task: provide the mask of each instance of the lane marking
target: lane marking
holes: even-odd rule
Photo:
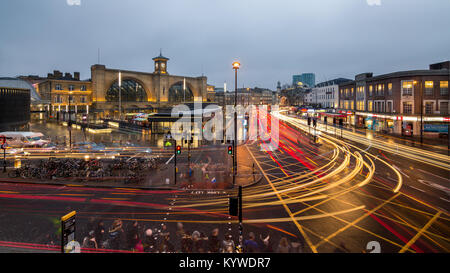
[[[396,194],[387,200],[377,206],[363,215],[352,222],[346,225],[345,227],[341,228],[321,241],[317,244],[316,243],[315,248],[317,248],[323,243],[327,241],[327,242],[332,238],[339,234],[340,233],[353,226],[357,223],[369,216],[382,207],[391,201],[395,198],[401,194],[399,193]]]
[[[304,238],[308,245],[314,253],[318,253],[316,249],[303,229],[292,214],[292,213],[280,195],[267,176],[264,171],[261,167],[258,161],[254,158],[253,154],[250,150],[246,144],[246,147],[252,157],[269,183],[273,190],[276,194],[278,198],[283,204],[283,206],[289,215],[291,219],[297,227]]]
[[[441,212],[439,211],[438,213],[434,215],[434,217],[418,232],[403,248],[398,252],[400,253],[404,253],[411,245],[415,243],[415,242],[422,234],[425,230],[429,228],[434,221],[440,216]]]

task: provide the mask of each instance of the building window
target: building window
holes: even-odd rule
[[[425,105],[425,114],[433,114],[433,102],[426,102]]]
[[[82,91],[86,91],[86,85],[82,85],[80,89]]]
[[[69,85],[69,91],[74,91],[74,85]]]
[[[410,102],[403,102],[403,113],[406,114],[411,114],[412,112],[412,103]]]
[[[412,95],[413,85],[413,81],[403,81],[402,84],[402,95],[405,96],[410,96]]]
[[[391,113],[392,113],[392,102],[391,101],[387,101],[386,105],[387,107],[386,112]]]
[[[55,90],[62,90],[62,88],[61,84],[56,84],[55,86]]]
[[[449,113],[449,102],[447,101],[445,102],[440,102],[440,114],[443,115],[448,115]]]
[[[116,81],[112,84],[106,93],[106,101],[119,101],[119,90],[122,102],[143,102],[147,101],[147,95],[145,90],[142,85],[135,81],[131,79],[126,79],[122,81],[120,91],[119,89],[118,82]]]
[[[368,111],[372,112],[373,110],[373,101],[368,101]]]
[[[433,93],[433,81],[425,81],[425,95],[432,95]]]
[[[440,81],[440,94],[443,95],[448,95],[448,81]]]
[[[87,102],[86,97],[87,96],[81,96],[80,99],[80,103],[86,103]]]
[[[392,87],[393,87],[392,83],[388,83],[388,95],[391,96],[392,94]]]
[[[62,99],[61,95],[56,95],[55,98],[55,103],[62,103]]]
[[[371,84],[369,87],[369,96],[372,96],[373,88],[373,87]]]

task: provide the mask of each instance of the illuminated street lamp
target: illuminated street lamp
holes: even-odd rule
[[[237,125],[237,114],[236,110],[237,104],[237,72],[240,67],[240,63],[238,61],[234,61],[232,65],[234,70],[235,70],[235,90],[234,109],[235,109],[234,114],[234,137],[233,144],[234,148],[233,161],[233,185],[235,185],[235,177],[237,174]]]
[[[233,158],[233,184],[234,186],[236,182],[237,168],[237,138],[238,140],[237,131],[237,113],[236,109],[237,105],[237,71],[240,67],[240,63],[238,61],[234,61],[232,65],[234,70],[235,70],[235,91],[234,110],[235,108],[234,115],[234,138],[233,142],[234,150],[234,154],[232,154]],[[242,187],[243,186],[239,185],[238,192],[238,207],[239,229],[239,245],[242,249],[243,243],[243,237],[242,214]]]

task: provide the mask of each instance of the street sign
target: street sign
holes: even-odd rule
[[[62,231],[61,238],[61,252],[64,253],[73,253],[74,249],[75,251],[77,249],[73,247],[77,244],[74,244],[75,240],[75,221],[76,211],[73,211],[68,214],[62,217],[61,218],[61,233]]]

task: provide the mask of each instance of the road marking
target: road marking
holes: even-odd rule
[[[450,200],[448,200],[442,197],[440,197],[440,199],[446,201],[446,202],[450,202]]]
[[[413,186],[409,186],[409,187],[422,192],[426,192],[423,190]]]
[[[445,186],[428,181],[420,179],[418,179],[419,182],[423,184],[439,190],[443,191],[448,194],[450,193],[450,189],[445,187]]]
[[[396,169],[402,174],[409,178],[411,178],[409,176],[402,171],[401,170],[400,168],[393,164],[391,165]]]
[[[417,169],[420,171],[424,173],[429,174],[444,180],[450,181],[450,179],[442,177],[427,171],[421,169]]]
[[[382,207],[386,204],[393,200],[395,198],[401,194],[399,193],[398,193],[393,196],[376,207],[369,211],[365,214],[358,218],[352,222],[346,225],[345,227],[341,228],[321,241],[317,244],[316,243],[315,248],[317,248],[323,243],[330,240],[330,239],[334,237],[340,233],[353,226],[365,218],[369,216]]]
[[[167,165],[175,156],[175,155],[176,154],[172,155],[171,159],[170,157],[169,159],[165,164]]]
[[[421,236],[424,231],[429,228],[434,221],[440,216],[441,212],[439,211],[417,234],[399,251],[399,253],[403,253],[413,244],[414,244],[417,239]]]
[[[252,157],[267,180],[279,199],[283,204],[283,206],[289,215],[291,219],[297,227],[305,240],[311,249],[314,253],[318,253],[316,249],[303,229],[292,214],[288,206],[287,206],[282,198],[267,176],[263,169],[261,167],[258,161],[254,158],[253,154],[250,150],[246,144],[246,147]]]

